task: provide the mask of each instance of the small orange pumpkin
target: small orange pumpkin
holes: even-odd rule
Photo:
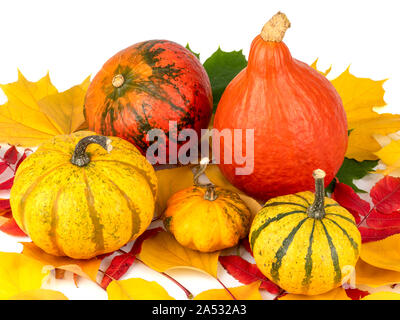
[[[180,244],[186,247],[203,252],[211,252],[235,246],[242,238],[246,237],[249,231],[252,215],[249,209],[237,193],[209,184],[203,184],[199,183],[199,178],[205,171],[207,165],[201,164],[194,177],[194,186],[182,190],[176,193],[168,200],[167,207],[163,216],[164,225],[175,237]]]

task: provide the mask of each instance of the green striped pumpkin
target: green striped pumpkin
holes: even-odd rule
[[[314,175],[316,182],[316,193],[306,192],[277,197],[269,200],[256,216],[252,224],[249,236],[250,243],[257,266],[268,278],[290,293],[313,295],[324,293],[341,285],[342,279],[350,272],[357,262],[361,245],[361,237],[352,214],[333,200],[324,196],[324,179],[325,173],[321,170],[315,170]]]

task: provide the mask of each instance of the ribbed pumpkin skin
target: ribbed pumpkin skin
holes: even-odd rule
[[[269,200],[256,216],[251,227],[249,238],[257,266],[268,278],[290,293],[314,295],[326,292],[341,285],[341,280],[350,270],[347,266],[355,266],[361,246],[361,237],[352,215],[345,209],[329,198],[325,198],[325,217],[321,219],[315,219],[308,217],[306,210],[314,200],[314,194],[310,192],[303,192],[296,195],[282,196]]]
[[[150,129],[159,128],[168,134],[169,128],[169,120],[177,122],[178,131],[187,128],[195,129],[199,135],[202,128],[207,128],[210,120],[212,107],[212,95],[210,83],[207,73],[197,58],[185,48],[173,42],[164,40],[152,40],[139,43],[122,50],[107,61],[99,72],[94,78],[87,92],[85,103],[85,115],[90,130],[105,135],[117,136],[129,141],[139,148],[144,155],[150,143],[146,139],[146,134]],[[121,87],[117,88],[112,85],[113,77],[119,74],[123,75],[125,82]],[[167,140],[167,146],[171,142]],[[169,154],[167,149],[165,155]]]
[[[267,200],[273,197],[313,189],[314,182],[311,174],[315,168],[322,168],[327,173],[326,184],[332,180],[342,164],[347,146],[347,121],[341,99],[332,84],[323,76],[309,66],[293,58],[284,42],[266,42],[258,35],[251,45],[248,66],[233,79],[224,92],[218,105],[214,121],[214,128],[219,130],[228,129],[254,129],[254,172],[250,175],[235,175],[235,168],[242,167],[233,160],[233,164],[220,163],[219,167],[229,181],[247,194],[261,200]],[[221,143],[220,159],[224,159],[224,150]],[[243,139],[243,150],[245,150],[245,139]]]
[[[87,259],[97,255],[116,250],[145,231],[152,219],[157,188],[156,178],[153,168],[133,145],[119,138],[110,137],[112,149],[109,153],[97,144],[91,144],[86,148],[91,160],[87,166],[79,167],[70,162],[75,146],[80,139],[94,133],[85,131],[70,135],[58,136],[42,145],[22,163],[17,172],[10,196],[13,215],[19,227],[30,236],[34,243],[48,253],[59,256],[67,256],[78,259]]]
[[[218,197],[215,201],[211,201],[204,199],[206,188],[193,186],[182,190],[176,193],[168,200],[167,207],[163,217],[165,227],[173,234],[178,242],[186,247],[203,252],[211,252],[235,246],[239,240],[247,236],[250,227],[251,219],[251,212],[237,194],[228,190],[216,187],[215,191]]]

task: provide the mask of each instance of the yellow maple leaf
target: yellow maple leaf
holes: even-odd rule
[[[375,292],[377,293],[373,293],[370,295],[366,296],[360,300],[400,300],[400,294],[392,292]]]
[[[349,68],[332,82],[342,99],[347,117],[349,130],[352,130],[349,137],[349,142],[346,157],[356,159],[357,161],[370,160],[375,160],[378,158],[373,154],[381,148],[379,144],[374,138],[374,134],[386,135],[400,130],[400,115],[384,114],[379,114],[372,109],[375,107],[381,107],[385,106],[383,85],[386,80],[376,81],[366,78],[360,78],[356,77],[350,73]]]
[[[15,295],[14,296],[9,299],[11,300],[68,300],[68,298],[62,293],[58,291],[46,289],[37,289],[35,290],[25,291]]]
[[[143,242],[141,253],[139,255],[140,259],[149,267],[159,272],[163,272],[171,269],[180,268],[188,268],[203,271],[217,278],[217,272],[219,252],[207,253],[203,253],[186,248],[179,244],[171,234],[167,232],[160,232],[155,236],[148,239]]]
[[[36,260],[18,253],[0,252],[0,299],[8,299],[22,292],[33,290],[40,289],[45,278],[48,276],[49,272],[44,270],[44,265],[40,262]]]
[[[169,169],[157,170],[156,172],[158,183],[158,188],[159,192],[157,197],[156,206],[156,217],[162,214],[166,208],[168,199],[175,193],[181,190],[189,187],[193,185],[193,174],[191,166],[185,166]],[[238,193],[241,198],[249,208],[254,216],[262,207],[256,200],[246,195],[229,183],[229,182],[222,174],[218,166],[216,165],[208,165],[206,169],[205,173],[209,180],[215,185]]]
[[[359,259],[356,265],[355,270],[355,280],[357,285],[366,285],[373,288],[391,284],[400,283],[400,272],[387,270],[375,267],[365,262],[361,259]]]
[[[288,294],[280,298],[277,299],[280,300],[351,300],[347,295],[345,291],[342,287],[341,287],[334,289],[326,293],[317,295],[304,295],[292,294]]]
[[[46,266],[46,269],[51,270],[56,268],[68,271],[79,275],[80,276],[90,279],[96,283],[96,277],[101,263],[100,259],[95,258],[87,260],[79,260],[66,257],[61,257],[50,255],[46,253],[31,242],[23,243],[23,255],[34,259]]]
[[[396,234],[388,237],[382,240],[372,242],[364,243],[361,248],[360,254],[360,258],[367,263],[378,268],[400,272],[400,234]]]
[[[108,299],[111,300],[176,300],[170,296],[166,290],[156,282],[152,281],[147,281],[143,279],[137,278],[132,278],[125,280],[115,280],[111,282],[107,288]]]
[[[374,111],[374,108],[384,107],[386,104],[384,97],[385,92],[383,85],[386,80],[376,81],[366,78],[359,78],[350,73],[349,68],[331,82],[338,92],[342,99],[344,108],[346,112],[348,124],[348,129],[351,130],[346,157],[356,159],[357,161],[372,160],[376,160],[377,156],[373,154],[382,148],[374,138],[374,135],[385,135],[400,131],[400,115],[388,114],[380,114]],[[312,67],[316,69],[317,62],[313,62]],[[329,68],[325,73],[320,72],[326,76],[329,72]]]
[[[44,141],[56,135],[71,133],[79,128],[84,122],[83,113],[83,103],[86,91],[89,84],[89,77],[82,84],[73,87],[64,92],[59,93],[51,82],[48,74],[36,82],[30,82],[18,70],[18,81],[4,85],[0,85],[8,100],[4,105],[0,106],[0,142],[2,142],[29,147],[37,146]]]
[[[321,74],[325,76],[327,76],[330,72],[332,70],[332,66],[330,66],[327,70],[323,71],[318,70],[317,65],[319,59],[317,58],[310,66],[320,73]]]
[[[400,162],[400,140],[392,140],[389,144],[385,146],[377,152],[373,153],[382,160],[386,165],[386,169],[382,170],[377,170],[378,173],[381,173],[385,175],[392,175],[399,176]]]
[[[256,281],[248,285],[238,286],[240,287],[234,287],[228,288],[234,297],[238,300],[263,300],[259,291],[260,281]],[[232,296],[224,289],[210,289],[212,290],[207,290],[195,296],[194,300],[233,300]]]

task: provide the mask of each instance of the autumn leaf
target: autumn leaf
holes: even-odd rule
[[[400,300],[400,294],[392,292],[375,292],[377,293],[373,293],[361,299],[362,300]]]
[[[136,255],[140,253],[143,241],[155,235],[160,232],[164,230],[160,227],[147,230],[140,236],[136,239],[130,251],[126,253],[121,254],[114,257],[105,272],[103,278],[101,282],[101,287],[106,289],[109,284],[113,280],[119,280],[127,272],[134,262],[136,258]]]
[[[220,256],[219,261],[228,273],[237,280],[244,284],[248,284],[252,283],[256,281],[260,282],[260,289],[264,289],[273,294],[278,294],[281,290],[279,287],[264,276],[255,264],[252,264],[246,260],[238,256]]]
[[[396,178],[386,177],[378,182],[372,189],[370,194],[374,204],[374,208],[370,208],[370,204],[359,197],[350,186],[340,183],[336,184],[332,197],[342,206],[352,213],[355,218],[356,222],[359,226],[359,230],[361,234],[363,243],[380,240],[392,235],[400,232],[400,213],[396,212],[383,214],[377,210],[380,209],[386,212],[390,212],[397,207],[395,198],[400,195],[397,191],[398,181],[392,180]],[[366,224],[362,224],[365,220]]]
[[[383,170],[378,170],[378,172],[383,174],[385,175],[394,174],[396,171],[398,174],[400,167],[400,140],[392,140],[389,144],[383,147],[383,148],[376,152],[374,154],[386,164],[387,168]]]
[[[37,82],[30,82],[23,76],[21,72],[18,72],[18,79],[16,82],[0,86],[9,100],[2,106],[0,106],[0,142],[7,142],[15,145],[30,146],[35,146],[56,135],[70,133],[77,129],[83,123],[83,102],[86,90],[89,83],[89,77],[83,83],[64,92],[59,93],[51,82],[48,74]]]
[[[167,291],[156,282],[152,281],[147,281],[143,279],[137,278],[130,278],[132,279],[124,280],[112,281],[107,288],[108,299],[111,300],[174,300],[174,298],[169,295]]]
[[[14,296],[23,292],[33,290],[40,289],[45,278],[48,276],[49,272],[44,270],[44,264],[36,260],[18,253],[12,253],[0,252],[0,299],[9,299]]]
[[[48,115],[54,126],[62,133],[71,133],[77,131],[85,121],[83,110],[84,98],[90,82],[90,77],[87,77],[82,84],[73,87],[64,92],[51,95],[45,97],[38,102],[40,109],[44,114]]]
[[[19,153],[15,146],[10,146],[12,147],[8,148],[3,157],[3,160],[9,164],[9,165],[13,165],[16,164],[19,154]]]
[[[251,249],[248,237],[243,238],[240,242],[240,246],[241,244],[247,252],[252,256],[253,256],[253,253]]]
[[[375,186],[370,190],[370,195],[375,206],[376,210],[383,214],[389,214],[400,211],[400,178],[395,178],[388,176],[386,176],[375,184]]]
[[[372,266],[361,259],[359,259],[355,267],[355,280],[357,285],[366,285],[373,288],[382,286],[387,285],[391,285],[396,283],[400,283],[400,272],[388,270]]]
[[[370,209],[370,204],[366,201],[361,199],[350,186],[342,183],[336,183],[334,191],[332,194],[332,198],[336,201],[343,207],[347,209],[354,217],[358,224],[361,220],[361,216],[364,217],[369,213]]]
[[[23,242],[23,250],[22,254],[27,257],[29,257],[41,262],[49,271],[56,268],[66,270],[92,280],[92,281],[96,282],[96,277],[101,263],[100,259],[95,258],[87,260],[79,260],[66,257],[60,257],[51,255],[46,253],[35,245],[34,243],[28,242]]]
[[[8,199],[0,199],[0,211],[6,210],[10,209],[10,200]],[[1,212],[0,215],[2,215]]]
[[[400,233],[400,228],[391,228],[379,229],[375,229],[368,227],[360,227],[358,228],[361,234],[362,238],[362,242],[364,243],[381,240],[386,238],[392,235]]]
[[[192,170],[190,166],[185,166],[181,167],[169,169],[156,170],[156,174],[158,183],[158,189],[156,205],[156,216],[160,216],[165,210],[167,206],[167,202],[170,197],[175,193],[181,190],[193,185],[193,175]]]
[[[0,216],[0,231],[1,231],[9,235],[19,237],[25,237],[27,236],[19,227],[16,223],[14,218],[12,216],[10,217],[6,217],[2,216],[1,218]]]
[[[139,254],[140,260],[144,262],[150,268],[159,272],[164,272],[171,269],[178,268],[187,268],[199,270],[207,273],[216,278],[219,252],[207,253],[203,253],[183,247],[175,239],[169,232],[161,232],[154,236],[144,241],[142,247],[141,253]]]
[[[357,288],[347,288],[349,289],[345,289],[347,296],[352,300],[359,300],[370,294],[368,291],[364,291]]]
[[[292,294],[288,294],[277,299],[280,300],[351,300],[347,295],[345,290],[341,287],[334,289],[326,293],[317,295],[304,295]]]
[[[229,290],[237,300],[263,300],[259,291],[260,282],[258,281],[252,283],[248,285],[241,286],[228,288]],[[194,300],[233,300],[232,296],[224,289],[213,289],[202,292],[195,296]]]
[[[381,149],[380,143],[373,137],[376,135],[386,135],[400,131],[400,115],[386,114],[379,114],[373,109],[385,106],[384,96],[385,92],[383,85],[386,80],[377,81],[366,78],[360,78],[352,75],[349,68],[331,82],[338,92],[343,102],[343,105],[347,115],[348,127],[350,131],[348,147],[346,154],[347,158],[354,159],[360,162],[366,160],[377,160],[378,158],[375,153]],[[317,61],[311,65],[317,70]],[[324,74],[325,76],[329,74],[330,68]]]
[[[219,101],[226,87],[237,74],[243,69],[247,66],[247,61],[241,50],[239,51],[226,52],[218,48],[204,63],[203,65],[209,77],[212,89],[213,95],[213,106],[214,104],[213,112],[215,112]]]
[[[15,296],[11,297],[10,300],[68,300],[68,298],[62,293],[58,291],[46,289],[37,289],[35,290],[25,291],[15,295]]]
[[[332,66],[331,66],[327,69],[324,71],[322,71],[318,70],[317,66],[318,62],[319,59],[317,58],[310,66],[321,74],[325,76],[327,76],[330,72],[332,68]]]
[[[382,148],[374,138],[375,134],[385,135],[396,132],[400,129],[400,115],[386,114],[378,114],[372,108],[385,106],[383,85],[386,80],[376,81],[365,78],[359,78],[351,74],[349,68],[337,78],[331,81],[338,92],[342,99],[346,113],[348,122],[348,129],[351,130],[346,157],[356,159],[357,161],[370,160],[376,160],[377,156],[373,154]]]
[[[378,268],[400,272],[400,234],[396,234],[379,241],[364,243],[361,248],[360,254],[360,258],[365,262],[369,264]]]

